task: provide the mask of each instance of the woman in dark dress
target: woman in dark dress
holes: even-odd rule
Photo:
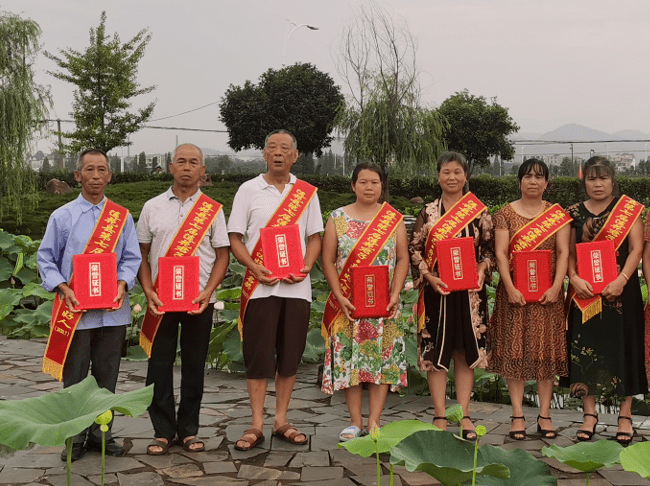
[[[643,250],[643,231],[641,218],[637,217],[629,226],[627,236],[617,250],[618,277],[607,285],[602,292],[602,311],[584,322],[581,311],[573,301],[569,311],[568,349],[570,358],[569,375],[570,391],[573,396],[582,398],[583,402],[585,419],[577,434],[577,439],[582,441],[592,439],[598,420],[596,409],[596,398],[621,400],[616,440],[624,445],[631,442],[633,434],[631,415],[632,395],[647,393],[648,388],[644,367],[644,320],[642,299],[637,269]],[[581,299],[587,299],[593,296],[591,285],[578,275],[576,261],[576,243],[591,242],[603,227],[608,228],[609,217],[619,201],[614,169],[609,161],[602,157],[593,157],[586,161],[582,183],[589,199],[567,209],[573,219],[568,274],[576,296]],[[639,204],[632,200],[631,206]]]
[[[485,346],[488,318],[487,297],[484,283],[486,276],[490,276],[495,263],[492,221],[487,208],[477,213],[475,218],[456,236],[474,238],[476,259],[478,264],[479,290],[449,292],[445,283],[439,278],[437,265],[430,269],[425,258],[427,239],[434,224],[464,196],[464,187],[467,181],[468,166],[464,155],[449,151],[439,158],[437,168],[439,181],[443,196],[424,207],[417,218],[411,238],[410,251],[414,286],[423,290],[425,326],[418,331],[418,360],[421,371],[426,371],[435,410],[434,425],[446,431],[447,421],[444,414],[447,371],[453,357],[458,403],[462,406],[464,418],[461,422],[464,438],[475,440],[474,426],[469,416],[469,404],[474,381],[474,367],[486,368],[487,360]]]

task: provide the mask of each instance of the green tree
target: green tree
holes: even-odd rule
[[[291,171],[298,175],[315,174],[315,165],[313,157],[311,153],[306,153],[302,152],[299,156]]]
[[[10,13],[0,12],[0,197],[4,198],[0,208],[0,216],[4,210],[15,212],[18,222],[22,221],[23,208],[22,196],[27,194],[32,204],[35,204],[35,189],[33,173],[26,165],[25,161],[35,133],[44,129],[43,121],[46,117],[51,101],[48,88],[34,82],[33,62],[39,51],[39,39],[41,32],[39,25],[35,22]]]
[[[320,71],[314,66],[308,63],[298,63],[278,70],[270,69],[260,76],[258,85],[246,80],[243,87],[230,85],[220,102],[220,120],[226,125],[229,136],[228,145],[236,151],[251,148],[263,149],[266,136],[273,130],[282,128],[291,132],[298,141],[300,152],[321,154],[323,148],[328,147],[333,139],[332,132],[337,112],[343,101],[340,89],[329,75]]]
[[[144,108],[134,111],[129,111],[132,98],[154,91],[155,86],[142,88],[137,81],[138,65],[152,36],[145,28],[125,43],[121,43],[117,32],[112,37],[106,34],[106,13],[102,12],[99,27],[90,29],[90,46],[82,53],[71,49],[59,50],[60,58],[46,51],[45,55],[56,63],[63,71],[48,73],[55,77],[75,85],[73,108],[71,114],[76,124],[76,129],[71,132],[63,132],[64,136],[71,140],[68,150],[74,154],[87,147],[99,148],[108,153],[114,147],[131,145],[128,136],[140,129],[153,113],[155,102],[151,102]]]
[[[167,152],[165,155],[165,172],[169,172],[169,164],[173,163],[172,162],[172,154],[171,152]]]
[[[47,156],[43,158],[43,160],[41,168],[41,172],[46,173],[51,171],[51,165],[50,165],[48,157]]]
[[[573,162],[572,162],[570,157],[564,157],[561,162],[559,169],[558,175],[563,176],[573,176],[575,175],[573,170],[574,168]]]
[[[483,167],[489,165],[489,156],[498,155],[504,160],[511,160],[514,156],[514,144],[506,137],[517,132],[519,127],[508,114],[508,109],[498,104],[496,98],[492,98],[489,103],[483,96],[473,96],[466,89],[456,93],[444,101],[439,108],[439,112],[446,118],[450,125],[450,129],[447,133],[447,144],[450,150],[458,151],[466,157],[470,166],[470,174],[476,166]]]
[[[146,155],[144,151],[138,155],[138,162],[136,168],[136,172],[140,172],[142,173],[147,171]]]
[[[417,61],[417,40],[411,33],[406,22],[396,17],[372,1],[358,8],[353,22],[344,29],[340,44],[340,53],[337,60],[337,69],[352,92],[346,99],[345,109],[340,112],[338,126],[346,135],[345,146],[346,154],[354,161],[371,160],[381,166],[386,173],[392,168],[405,175],[412,175],[414,171],[431,170],[440,154],[445,148],[444,135],[447,123],[436,111],[429,109],[420,102],[420,71]]]
[[[110,168],[114,173],[118,173],[121,172],[121,159],[120,157],[116,155],[111,155],[113,156],[109,156],[109,162]]]

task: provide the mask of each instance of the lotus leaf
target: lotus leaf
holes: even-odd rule
[[[24,296],[27,297],[32,296],[36,296],[42,299],[47,300],[53,300],[55,294],[51,292],[44,290],[42,286],[34,282],[29,282],[23,287],[22,291]]]
[[[624,469],[630,472],[634,472],[645,478],[650,479],[650,442],[642,442],[629,446],[620,452],[620,461]]]
[[[90,375],[81,382],[59,391],[51,392],[39,397],[16,400],[0,401],[0,442],[14,449],[26,449],[32,442],[45,446],[55,446],[64,444],[66,439],[79,433],[92,424],[97,416],[109,410],[117,411],[127,415],[134,416],[142,414],[150,404],[153,396],[153,385],[122,394],[114,394],[107,390],[99,387],[94,377]]]
[[[544,456],[554,458],[565,464],[581,471],[590,473],[594,472],[603,467],[611,467],[619,462],[619,456],[623,446],[613,441],[602,439],[596,442],[583,442],[567,447],[560,447],[555,444],[543,448],[542,452]]]
[[[384,453],[391,451],[392,448],[405,438],[419,431],[430,431],[440,433],[439,429],[431,424],[428,424],[418,420],[404,420],[390,423],[379,429],[379,438],[376,444],[370,435],[364,437],[360,437],[346,442],[339,443],[337,448],[344,448],[350,452],[365,457],[369,457],[377,452]]]
[[[547,464],[531,455],[529,452],[519,449],[515,449],[508,451],[501,448],[490,445],[484,445],[479,448],[478,455],[485,461],[492,463],[499,463],[507,466],[510,470],[510,478],[504,480],[494,476],[484,475],[481,479],[480,486],[557,486],[557,480],[552,474],[550,469]]]
[[[474,467],[474,443],[460,439],[450,432],[425,430],[414,433],[397,444],[390,451],[390,462],[394,465],[404,465],[408,471],[421,471],[425,472],[446,486],[462,485],[467,480],[471,481]],[[479,447],[476,472],[478,476],[492,475],[506,480],[510,475],[509,468],[502,464],[484,460]]]

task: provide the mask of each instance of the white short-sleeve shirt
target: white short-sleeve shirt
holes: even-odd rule
[[[175,195],[170,187],[166,192],[149,200],[144,205],[137,224],[137,234],[139,243],[151,244],[149,255],[149,262],[152,274],[152,280],[155,281],[158,271],[158,258],[165,255],[174,237],[188,213],[201,194],[200,190],[183,202]],[[220,210],[194,255],[200,257],[200,287],[202,291],[206,286],[216,259],[214,248],[229,247],[226,222],[223,210]],[[215,302],[216,298],[213,294],[209,302]]]
[[[296,182],[296,176],[291,173],[289,183],[285,185],[284,190],[281,194],[276,187],[266,182],[262,175],[248,181],[241,185],[235,196],[228,222],[228,232],[242,234],[244,244],[251,255],[260,235],[260,229],[265,226],[280,204]],[[302,282],[295,284],[286,283],[281,281],[274,286],[258,285],[251,296],[252,299],[273,296],[289,298],[300,298],[311,302],[312,298],[310,277],[308,276]],[[307,238],[312,235],[324,231],[319,201],[316,193],[298,222],[300,232],[303,255],[305,255]]]

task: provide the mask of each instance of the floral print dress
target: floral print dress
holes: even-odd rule
[[[644,321],[642,297],[639,278],[637,272],[633,272],[626,284],[621,295],[612,302],[602,298],[602,312],[587,321],[583,325],[581,311],[571,302],[568,324],[567,343],[569,355],[569,379],[571,395],[580,398],[587,395],[622,399],[627,396],[646,393],[648,388],[645,370],[644,349]],[[607,219],[618,199],[616,199],[599,215],[591,214],[582,202],[570,207],[567,211],[573,219],[572,226],[576,234],[576,243],[591,242]],[[619,269],[624,266],[628,255],[628,240],[626,239],[617,250],[617,265]]]
[[[406,371],[407,367],[404,335],[397,325],[397,318],[393,320],[380,319],[362,319],[351,322],[338,332],[330,336],[326,351],[323,376],[322,391],[331,394],[335,391],[358,385],[364,382],[378,384],[391,384],[391,392],[407,385]],[[338,241],[336,265],[339,274],[347,258],[358,239],[370,221],[360,221],[350,218],[341,207],[331,213],[336,230]],[[394,233],[375,260],[373,265],[389,265],[389,277],[391,282],[396,262],[396,238]]]

